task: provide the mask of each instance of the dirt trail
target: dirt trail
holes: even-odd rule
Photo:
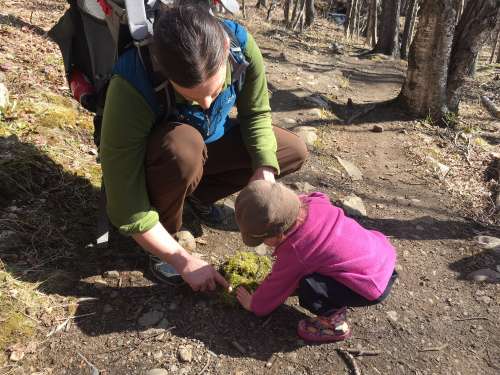
[[[300,126],[314,126],[318,139],[311,148],[309,160],[301,171],[284,179],[284,183],[308,183],[339,201],[351,194],[361,197],[368,215],[359,219],[365,225],[387,233],[397,248],[399,278],[389,299],[380,306],[354,309],[347,315],[355,333],[345,344],[307,345],[294,334],[297,321],[305,315],[293,297],[268,320],[259,319],[239,309],[228,308],[209,296],[191,293],[187,288],[172,288],[154,284],[143,272],[148,258],[128,239],[114,233],[109,250],[84,248],[95,225],[97,186],[91,184],[94,168],[90,130],[75,127],[47,133],[40,128],[26,132],[7,124],[17,138],[3,136],[0,145],[15,155],[15,149],[38,154],[42,168],[29,167],[32,174],[56,176],[65,183],[50,192],[44,179],[33,178],[44,189],[31,201],[19,194],[2,200],[2,218],[15,214],[21,224],[4,221],[5,228],[19,232],[16,244],[0,247],[0,255],[13,276],[38,288],[52,303],[53,308],[22,311],[38,321],[37,345],[19,362],[5,361],[0,374],[91,374],[91,363],[105,374],[145,374],[153,368],[162,368],[172,374],[303,374],[352,373],[352,366],[336,353],[338,347],[380,351],[376,356],[358,356],[355,360],[363,374],[497,374],[500,367],[500,284],[471,282],[462,278],[471,271],[484,268],[494,269],[500,261],[490,252],[482,249],[473,238],[478,234],[500,235],[495,226],[480,226],[467,218],[485,206],[473,193],[487,187],[477,166],[485,167],[484,153],[472,150],[468,163],[454,141],[424,122],[412,121],[394,105],[381,106],[347,126],[343,120],[372,102],[382,102],[396,97],[404,75],[404,64],[381,57],[359,58],[361,46],[346,46],[343,56],[331,53],[331,37],[339,43],[340,35],[324,20],[300,39],[251,11],[247,23],[258,41],[266,61],[274,122],[293,130]],[[56,48],[43,37],[43,29],[29,27],[30,10],[22,2],[8,1],[0,17],[0,40],[6,40],[3,50],[14,56],[0,61],[17,66],[6,70],[6,83],[20,100],[31,95],[30,86],[15,77],[26,68],[38,79],[39,88],[57,93],[65,92]],[[237,232],[203,227],[186,212],[186,224],[200,239],[196,252],[216,264],[233,251],[244,248]],[[34,260],[22,252],[29,248],[33,227],[22,226],[37,217],[49,216],[58,227],[42,226],[36,233],[40,243]],[[62,2],[50,1],[46,9],[38,9],[34,20],[46,30],[62,11]],[[342,168],[335,157],[353,162],[363,174],[363,180],[353,181]],[[29,43],[46,47],[45,58],[54,59],[55,63],[42,65],[40,55],[26,53]],[[41,260],[56,249],[58,258],[26,273],[27,265]],[[452,167],[446,175],[430,162],[429,155]],[[45,240],[47,228],[55,229],[52,236],[63,235],[67,244]],[[69,316],[71,322],[58,332],[45,336]],[[468,105],[487,120],[488,116],[471,100]],[[323,108],[309,98],[320,98],[327,104]],[[50,156],[59,149],[67,158]],[[382,126],[384,132],[373,132],[374,125]],[[23,112],[18,115],[23,119],[35,115]],[[491,120],[482,121],[487,128],[494,125]],[[74,210],[84,213],[75,220]],[[351,97],[353,108],[345,103]]]

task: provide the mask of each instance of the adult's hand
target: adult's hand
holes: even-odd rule
[[[263,180],[271,182],[275,182],[274,168],[268,167],[258,167],[254,172],[254,173],[251,178],[250,181],[251,182],[255,180]]]
[[[224,289],[229,289],[229,284],[220,273],[215,270],[214,267],[196,256],[189,255],[184,266],[180,271],[181,275],[194,291],[205,291],[209,290],[212,291],[216,289],[216,284],[221,285]]]

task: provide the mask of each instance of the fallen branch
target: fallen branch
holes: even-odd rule
[[[198,375],[204,374],[207,369],[208,368],[210,363],[211,357],[210,353],[207,353],[207,361],[203,368],[198,372]]]
[[[496,118],[500,118],[500,109],[487,97],[483,95],[482,97],[481,95],[481,101],[484,106],[492,116]]]
[[[348,352],[347,350],[341,349],[336,349],[337,351],[338,352],[342,354],[351,368],[352,372],[353,375],[361,375],[361,371],[358,366],[353,355]]]
[[[233,341],[231,342],[234,347],[243,354],[247,353],[246,352],[246,349],[240,344],[236,341]]]
[[[80,353],[78,351],[77,353],[85,362],[85,363],[91,367],[92,373],[90,374],[94,375],[98,375],[100,374],[100,370],[85,357]]]
[[[470,317],[466,318],[459,318],[454,320],[457,321],[462,321],[479,320],[489,320],[487,321],[491,320],[487,317]]]
[[[418,351],[422,352],[439,351],[440,351],[448,347],[448,344],[442,344],[444,345],[433,347],[423,348]]]
[[[343,351],[356,356],[374,356],[378,355],[382,353],[382,351],[376,350],[367,350],[360,348],[362,349],[346,348],[339,348],[339,350]]]
[[[345,124],[349,125],[355,120],[363,116],[364,116],[376,108],[376,104],[371,104],[361,109],[349,117],[345,122]]]

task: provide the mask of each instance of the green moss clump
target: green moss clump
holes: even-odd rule
[[[220,270],[233,289],[232,294],[226,291],[222,293],[222,301],[227,304],[233,305],[238,304],[234,294],[234,290],[241,285],[251,292],[255,291],[260,284],[271,270],[272,266],[272,263],[270,258],[266,256],[260,256],[253,252],[238,252],[229,258],[222,266]]]

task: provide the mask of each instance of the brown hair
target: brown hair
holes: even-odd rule
[[[161,10],[158,20],[155,22],[153,42],[154,57],[166,78],[185,88],[191,88],[203,82],[214,75],[224,63],[227,54],[226,41],[227,35],[219,20],[210,14],[208,5],[203,2],[194,2],[188,1],[172,7],[166,7]]]

